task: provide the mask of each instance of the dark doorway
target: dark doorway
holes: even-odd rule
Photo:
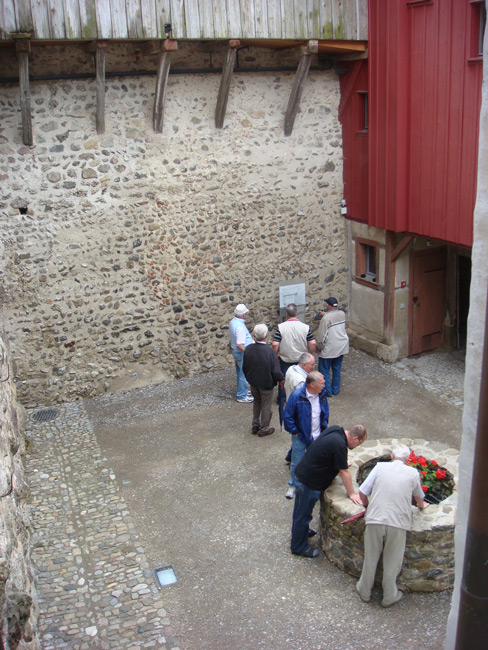
[[[471,277],[471,258],[459,254],[458,259],[458,279],[457,296],[458,300],[457,313],[457,348],[462,349],[466,349],[467,335],[467,323],[469,308],[469,304]]]

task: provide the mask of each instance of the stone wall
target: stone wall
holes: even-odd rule
[[[398,585],[401,590],[427,592],[440,591],[452,588],[454,581],[454,531],[458,498],[459,451],[439,442],[430,442],[420,439],[381,439],[365,441],[361,446],[349,451],[350,470],[355,492],[359,490],[357,479],[358,471],[366,461],[388,454],[396,444],[406,444],[418,455],[422,455],[429,460],[436,460],[441,468],[447,469],[454,476],[454,486],[452,494],[438,504],[433,504],[421,511],[412,505],[413,524],[412,530],[408,532],[402,570],[398,578]],[[365,507],[356,505],[348,498],[341,479],[337,477],[321,497],[320,531],[322,548],[330,561],[344,571],[356,577],[360,577],[364,556],[363,540],[365,528],[364,518],[342,525],[342,521],[363,511]],[[380,561],[377,569],[376,583],[381,584],[382,570]]]
[[[24,470],[22,457],[25,447],[23,432],[25,420],[24,409],[17,404],[15,387],[9,367],[7,352],[4,341],[0,335],[0,639],[2,648],[11,649],[17,648],[34,650],[40,647],[36,628],[38,608],[30,557],[29,512],[25,500],[29,493],[24,480]]]
[[[0,85],[1,153],[0,178],[2,183],[0,233],[3,317],[11,343],[19,400],[30,406],[152,383],[219,368],[231,363],[226,328],[237,302],[245,302],[252,310],[249,325],[263,320],[272,328],[279,320],[279,282],[307,281],[307,320],[330,294],[345,302],[347,295],[347,230],[340,212],[342,193],[341,129],[338,121],[339,83],[334,70],[310,70],[291,137],[283,136],[284,116],[293,80],[292,71],[234,73],[224,129],[214,129],[214,114],[220,74],[170,74],[163,133],[154,135],[151,123],[155,76],[126,76],[106,79],[106,133],[95,135],[95,79],[37,81],[30,86],[35,147],[22,146],[19,91],[16,84]],[[46,68],[60,72],[89,69],[86,50],[55,48],[32,57],[31,72],[39,74]],[[257,50],[239,54],[243,65],[297,65],[299,53],[261,55]],[[107,53],[107,71],[145,67],[126,46],[118,45],[115,54]],[[178,54],[184,67],[208,65],[209,51],[188,46]],[[4,75],[13,73],[14,65],[6,55]]]

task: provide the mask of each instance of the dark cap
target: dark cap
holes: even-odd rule
[[[330,297],[325,300],[325,301],[328,305],[333,307],[337,307],[338,305],[337,299],[334,297]]]

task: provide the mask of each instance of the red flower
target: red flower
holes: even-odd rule
[[[431,465],[436,466],[438,465],[437,461],[433,460],[430,461]]]
[[[423,467],[426,467],[427,465],[426,459],[423,457],[419,457],[418,460],[419,464]]]
[[[427,472],[426,471],[422,471],[420,472],[421,476],[425,477],[427,474]]]
[[[422,487],[422,489],[424,492],[425,494],[428,490],[428,487],[425,485],[420,486]]]
[[[444,479],[446,475],[446,471],[441,469],[438,469],[435,474],[437,479]]]

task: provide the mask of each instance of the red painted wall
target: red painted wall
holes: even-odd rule
[[[479,115],[481,100],[482,64],[477,55],[479,4],[470,0],[369,0],[369,59],[368,63],[369,135],[361,139],[354,130],[356,105],[353,99],[364,84],[363,73],[354,75],[357,65],[365,66],[365,62],[358,62],[340,80],[344,100],[340,107],[344,136],[344,177],[348,216],[384,229],[421,235],[462,245],[472,246],[472,227],[476,190]],[[364,159],[365,147],[368,152],[368,163]]]
[[[368,132],[365,128],[364,96],[368,93],[368,65],[366,60],[361,60],[349,65],[349,72],[340,76],[341,88],[341,100],[339,110],[339,115],[343,128],[343,162],[344,196],[346,201],[349,218],[365,222],[368,220],[368,183],[369,179],[368,150]]]

